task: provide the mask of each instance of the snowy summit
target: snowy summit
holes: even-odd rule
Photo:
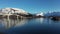
[[[12,14],[15,13],[26,14],[28,14],[25,10],[17,8],[4,8],[0,10],[1,12],[6,13]]]
[[[44,15],[41,11],[41,13],[36,14],[36,16],[44,16]]]

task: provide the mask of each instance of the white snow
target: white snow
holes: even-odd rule
[[[3,13],[11,13],[9,14],[14,13],[19,13],[24,14],[28,14],[25,10],[17,8],[4,8],[2,9],[1,9]],[[15,11],[14,12],[14,10],[15,10]]]
[[[42,12],[37,14],[35,15],[38,16],[41,15],[39,16],[44,16],[44,15]]]

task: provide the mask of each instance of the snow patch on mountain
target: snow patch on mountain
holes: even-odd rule
[[[10,13],[8,14],[15,13],[26,14],[27,14],[29,13],[25,11],[25,10],[17,8],[2,8],[4,9],[0,9],[0,11],[2,11],[4,13]]]
[[[36,14],[36,16],[44,16],[44,13],[41,12],[41,13]]]

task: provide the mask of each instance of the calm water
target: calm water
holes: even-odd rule
[[[0,19],[0,34],[40,34],[38,33],[45,34],[45,33],[48,34],[59,34],[60,32],[60,21],[54,21],[48,18],[37,18],[35,19]]]

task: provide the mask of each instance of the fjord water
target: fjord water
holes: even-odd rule
[[[36,19],[32,18],[34,19],[0,19],[0,33],[3,34],[39,34],[37,33],[46,34],[44,33],[48,34],[52,34],[50,33],[55,34],[53,33],[57,34],[60,33],[60,21],[55,21],[48,18],[34,18]]]

